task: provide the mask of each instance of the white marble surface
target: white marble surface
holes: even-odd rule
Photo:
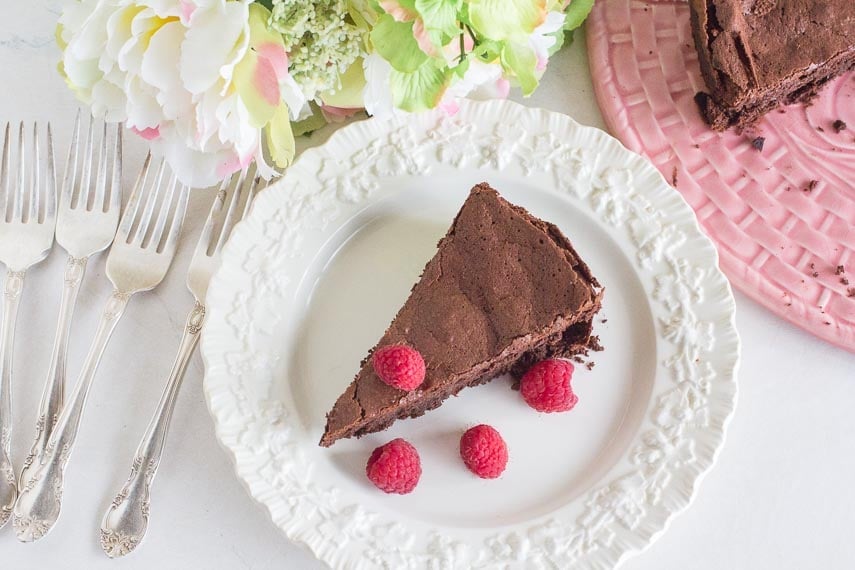
[[[18,544],[9,527],[0,531],[0,569],[194,568],[313,569],[322,567],[310,554],[286,541],[236,480],[228,457],[216,441],[201,391],[202,365],[198,354],[191,364],[154,491],[151,528],[142,547],[127,559],[111,562],[99,551],[97,532],[104,509],[124,479],[134,449],[155,404],[172,359],[191,299],[184,286],[184,273],[211,194],[203,191],[194,195],[183,245],[172,272],[155,292],[134,299],[118,329],[99,372],[68,473],[64,509],[58,525],[48,537],[35,544]],[[851,568],[855,560],[851,529],[855,527],[855,460],[850,437],[855,431],[855,355],[834,348],[771,315],[737,293],[738,323],[743,342],[739,406],[718,465],[705,480],[694,503],[649,550],[626,563],[626,570],[752,568]],[[0,120],[52,120],[62,149],[67,143],[76,103],[55,72],[57,53],[51,39],[58,4],[57,0],[3,1],[3,18],[0,22],[0,68],[4,85],[0,93]],[[57,248],[46,262],[31,271],[24,292],[15,353],[13,458],[19,465],[29,445],[57,314],[63,255]],[[582,36],[554,59],[542,88],[526,103],[564,112],[588,125],[604,126],[593,96]],[[102,257],[92,263],[82,290],[71,341],[70,376],[76,375],[93,334],[101,304],[109,293]],[[142,162],[144,146],[137,140],[128,141],[125,177],[129,182]]]

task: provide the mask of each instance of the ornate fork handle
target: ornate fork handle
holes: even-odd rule
[[[8,522],[18,492],[10,456],[11,432],[11,396],[12,362],[15,326],[25,273],[11,271],[7,272],[3,295],[3,315],[0,327],[0,529]]]
[[[72,319],[80,287],[86,268],[88,258],[76,258],[69,255],[66,266],[59,315],[47,378],[39,408],[35,437],[30,451],[24,462],[19,480],[22,486],[28,481],[30,469],[35,459],[44,453],[63,405],[68,345]]]
[[[115,290],[108,300],[96,333],[77,383],[62,411],[43,455],[37,465],[32,466],[28,479],[23,485],[13,511],[13,523],[18,539],[25,542],[37,540],[43,536],[53,527],[60,513],[62,497],[64,471],[78,432],[80,422],[94,377],[109,340],[132,295]]]
[[[149,515],[151,485],[159,465],[167,435],[171,417],[188,363],[197,345],[205,315],[205,307],[198,301],[188,317],[177,355],[155,413],[136,451],[128,479],[107,510],[101,526],[101,547],[110,558],[122,556],[133,550],[141,541],[146,531]]]

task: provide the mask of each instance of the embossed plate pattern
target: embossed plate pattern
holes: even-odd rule
[[[210,316],[201,346],[206,365],[205,391],[221,442],[233,454],[238,475],[284,533],[334,568],[609,568],[648,545],[691,500],[704,473],[713,465],[736,402],[739,341],[734,326],[734,303],[728,283],[718,269],[715,248],[701,232],[689,207],[646,160],[632,153],[602,131],[580,126],[566,116],[506,102],[466,103],[454,118],[439,112],[348,125],[321,147],[306,151],[279,182],[258,196],[248,218],[235,231],[209,293]],[[386,432],[318,448],[325,412],[356,371],[360,359],[388,324],[474,182],[488,180],[509,198],[562,227],[606,286],[604,309],[595,329],[606,346],[590,372],[580,365],[573,382],[581,401],[571,413],[540,415],[529,409],[503,379],[463,392],[423,418],[398,422]],[[373,447],[398,436],[409,438],[420,451],[425,472],[416,491],[404,497],[383,495],[364,479],[364,464]],[[497,426],[508,442],[512,461],[501,479],[485,482],[469,474],[456,456],[459,436],[467,426],[483,421]]]
[[[649,157],[666,179],[672,182],[696,212],[702,226],[719,250],[722,268],[733,284],[773,312],[830,342],[855,352],[855,71],[843,75],[825,87],[809,106],[795,105],[767,114],[750,133],[715,133],[703,121],[692,97],[704,87],[690,28],[687,0],[607,0],[597,2],[587,22],[589,60],[598,102],[610,131],[632,150]],[[766,139],[761,153],[754,149],[750,142],[759,135]],[[837,119],[847,124],[846,130],[834,129]],[[838,274],[837,266],[843,265],[849,276]]]

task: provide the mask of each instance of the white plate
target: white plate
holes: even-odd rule
[[[692,499],[702,475],[713,465],[736,401],[739,342],[734,326],[734,301],[711,242],[702,234],[689,207],[649,163],[600,130],[580,126],[566,116],[507,102],[467,103],[454,118],[440,112],[353,124],[334,134],[324,146],[306,151],[281,180],[258,197],[249,218],[236,229],[208,295],[209,318],[202,347],[206,365],[205,391],[221,442],[233,453],[239,477],[289,538],[308,546],[322,560],[336,568],[612,568],[629,553],[645,548]],[[596,355],[593,371],[579,365],[573,382],[580,402],[571,413],[540,415],[527,407],[505,378],[465,391],[420,419],[400,421],[387,431],[322,449],[317,445],[328,409],[352,379],[364,354],[384,332],[473,185],[486,179],[511,201],[560,226],[606,288],[603,309],[594,326],[606,350]],[[420,451],[424,472],[417,490],[406,496],[383,495],[367,481],[363,468],[372,448],[395,437],[408,438]],[[507,440],[511,459],[505,474],[498,480],[482,481],[466,471],[458,457],[458,440],[465,428],[480,422],[493,424]]]

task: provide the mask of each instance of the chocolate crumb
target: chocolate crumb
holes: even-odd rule
[[[825,325],[831,325],[831,322],[827,321],[825,321]]]
[[[788,307],[792,306],[792,303],[791,302],[787,303],[784,305]]]
[[[678,170],[676,165],[675,165],[672,170],[672,185],[676,188],[677,186]]]
[[[825,132],[823,127],[819,126],[816,127],[817,131],[821,132]]]
[[[819,273],[817,271],[813,271],[811,275],[815,278],[819,276]]]
[[[847,291],[848,298],[849,297],[855,297],[855,288],[849,288]]]
[[[581,357],[577,355],[578,356],[573,356],[572,361],[583,365],[584,361]]]
[[[762,152],[764,145],[765,141],[765,137],[755,137],[751,142],[752,147],[759,152]]]
[[[844,285],[849,285],[850,282],[848,278],[846,277],[841,277],[840,282]]]
[[[841,275],[845,273],[845,270],[844,265],[837,265],[835,272],[836,275]]]
[[[604,324],[608,322],[608,319],[607,318],[603,318],[602,320],[601,318],[601,323]]]
[[[588,370],[592,370],[594,368],[595,364],[593,361],[586,363],[585,365]]]
[[[815,180],[810,180],[807,186],[804,190],[806,192],[812,192],[817,186],[819,182],[820,181],[813,179]]]
[[[847,124],[843,121],[839,119],[836,119],[832,125],[832,126],[836,133],[840,133],[842,131],[847,129]]]
[[[809,266],[811,269],[815,269],[815,263],[813,262],[812,261],[809,265]]]
[[[698,149],[701,147],[699,146],[701,145],[697,144],[692,145],[694,146],[694,148]]]

